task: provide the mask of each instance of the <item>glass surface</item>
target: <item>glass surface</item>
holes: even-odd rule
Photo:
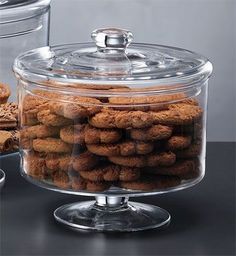
[[[20,53],[34,48],[48,45],[49,35],[49,6],[45,5],[46,1],[34,1],[35,3],[31,5],[23,5],[20,7],[12,7],[8,9],[0,9],[0,83],[8,84],[11,88],[11,92],[10,101],[16,101],[17,94],[16,84],[16,80],[13,72],[12,71],[12,67],[14,60]],[[6,19],[10,17],[8,11],[16,15],[16,21],[11,21],[5,22],[4,16]],[[22,10],[21,8],[24,8],[24,12],[22,11],[22,19],[18,19],[17,15],[19,10]],[[32,6],[32,12],[36,12],[29,17],[27,16],[31,11]],[[40,13],[37,13],[37,10],[40,10]],[[47,1],[49,5],[50,1]],[[45,9],[44,7],[48,7]]]
[[[1,168],[0,171],[0,191],[4,185],[5,181],[5,174],[3,170]]]
[[[132,35],[129,31],[111,28],[97,30],[92,33],[92,37],[95,42],[89,43],[40,48],[21,55],[17,59],[14,66],[15,71],[22,79],[41,84],[49,79],[55,81],[62,82],[60,89],[68,90],[67,83],[86,83],[95,84],[99,87],[101,83],[106,84],[118,84],[122,83],[134,88],[147,90],[149,87],[153,90],[161,89],[159,85],[165,85],[164,90],[179,89],[183,87],[190,87],[195,83],[200,81],[202,82],[208,78],[212,70],[212,65],[206,58],[198,54],[182,49],[171,47],[156,45],[131,43],[132,39]],[[67,84],[63,88],[63,82]]]
[[[133,36],[129,31],[110,28],[95,30],[91,35],[96,44],[78,44],[66,46],[45,47],[27,52],[16,59],[14,66],[19,88],[20,134],[20,151],[22,159],[21,173],[29,181],[39,186],[64,193],[93,196],[98,200],[95,204],[90,202],[62,206],[53,213],[56,220],[72,228],[105,231],[135,231],[158,227],[168,223],[171,217],[167,212],[157,207],[128,203],[128,197],[159,194],[176,191],[195,185],[205,176],[206,119],[208,79],[212,71],[212,65],[207,59],[197,54],[182,49],[146,44],[130,44]]]
[[[118,92],[110,86],[107,90],[107,96],[88,97],[80,95],[81,91],[86,93],[85,85],[81,85],[78,95],[73,95],[40,89],[37,85],[19,81],[20,91],[19,90],[21,130],[20,144],[23,161],[22,170],[23,174],[41,186],[51,189],[69,193],[80,194],[127,195],[133,195],[143,193],[164,193],[188,187],[200,181],[204,175],[205,167],[205,144],[206,98],[207,82],[198,85],[191,91],[161,95],[140,95],[135,97],[116,95],[110,96],[109,91]]]

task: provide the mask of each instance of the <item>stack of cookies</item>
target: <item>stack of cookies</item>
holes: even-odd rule
[[[24,96],[21,112],[21,121],[22,127],[20,139],[20,144],[23,151],[23,166],[26,173],[35,179],[52,184],[60,189],[71,190],[102,191],[115,187],[131,190],[148,191],[170,189],[190,180],[199,177],[201,168],[199,161],[202,149],[203,111],[196,99],[187,97],[186,93],[180,93],[152,96],[130,97],[108,97],[98,98],[64,95],[58,93],[41,90],[35,90],[30,94]]]
[[[0,84],[0,154],[5,153],[10,153],[15,151],[18,150],[19,144],[19,132],[17,131],[18,115],[18,107],[16,103],[9,103],[7,102],[10,95],[10,90],[8,85],[1,83]]]

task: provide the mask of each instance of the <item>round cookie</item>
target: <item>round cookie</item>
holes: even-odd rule
[[[120,140],[122,135],[122,133],[120,130],[116,129],[99,129],[95,128],[88,124],[85,128],[85,143],[88,144],[92,144],[105,143],[103,144],[110,143],[114,143]]]
[[[162,175],[167,175],[182,176],[186,175],[195,171],[196,167],[196,164],[194,160],[185,160],[181,161],[182,160],[178,161],[173,165],[169,167],[165,167],[149,168],[143,169],[143,173],[148,173]]]
[[[101,192],[106,190],[109,189],[109,188],[111,184],[107,182],[95,182],[82,179],[84,178],[78,177],[74,177],[72,181],[72,189],[76,191],[83,190],[87,190],[89,192]]]
[[[112,156],[116,155],[127,156],[137,154],[144,155],[149,153],[153,150],[154,146],[152,143],[139,142],[131,141],[126,141],[128,142],[123,142],[116,144],[88,144],[87,147],[89,151],[97,155],[104,156]]]
[[[76,156],[74,156],[73,162],[73,166],[74,170],[78,172],[81,171],[85,170],[89,170],[94,167],[95,167],[99,160],[99,158],[88,151],[85,152],[80,154]]]
[[[20,135],[21,138],[26,138],[31,139],[40,138],[53,137],[59,135],[59,133],[60,129],[56,127],[52,127],[43,125],[36,125],[34,126],[28,127],[21,130]]]
[[[50,153],[52,154],[48,154],[45,159],[46,167],[49,169],[54,171],[61,170],[65,172],[67,172],[72,168],[73,162],[73,158],[71,155],[67,154],[62,154],[64,155],[58,154]]]
[[[166,143],[166,147],[167,149],[175,151],[175,150],[179,150],[188,148],[191,144],[192,138],[189,136],[182,136],[174,135],[176,136],[172,136]]]
[[[55,172],[52,178],[53,178],[53,181],[54,185],[62,189],[69,189],[71,188],[71,184],[70,179],[67,173],[66,173],[62,171],[59,171]]]
[[[46,138],[42,139],[34,139],[33,142],[33,149],[38,152],[53,153],[69,153],[71,152],[73,148],[72,145],[68,144],[64,142],[60,139],[52,138]]]
[[[89,123],[93,126],[99,128],[119,128],[123,129],[128,128],[143,128],[151,126],[153,122],[153,120],[152,116],[148,113],[140,111],[123,111],[107,109],[104,109],[104,110],[96,114],[92,117],[89,119]]]
[[[88,124],[77,124],[77,125],[65,127],[61,129],[60,134],[61,139],[66,142],[72,144],[76,143],[78,144],[82,144],[86,143],[86,144],[107,143],[112,143],[116,142],[121,138],[122,134],[121,130],[115,129],[101,129],[95,128],[91,126]]]
[[[79,119],[91,116],[100,111],[101,107],[99,105],[102,103],[98,99],[85,97],[73,96],[62,96],[58,99],[62,101],[60,101],[51,103],[50,105],[50,109],[52,112],[70,119]],[[63,101],[67,101],[68,102],[63,102]]]
[[[31,176],[32,178],[39,179],[43,179],[45,178],[46,170],[45,159],[42,157],[37,153],[28,153],[23,155],[23,168],[27,175]]]
[[[131,181],[136,180],[139,178],[140,174],[140,170],[136,168],[132,168],[119,166],[117,165],[109,164],[107,165],[95,168],[91,170],[85,171],[81,171],[79,172],[81,177],[87,180],[92,181],[119,181],[117,180],[126,181]]]
[[[114,107],[116,108],[114,109],[125,110],[134,110],[147,111],[151,110],[154,111],[158,111],[163,110],[168,108],[168,103],[170,102],[177,101],[183,99],[184,99],[188,96],[184,93],[178,93],[174,94],[158,95],[153,96],[149,96],[131,97],[110,97],[109,99],[109,103],[113,105],[118,105]],[[133,106],[128,106],[131,105]]]
[[[172,127],[158,124],[145,129],[131,129],[130,131],[130,135],[132,139],[144,141],[149,141],[166,139],[170,137],[172,133],[173,129]]]
[[[187,148],[182,150],[176,151],[175,152],[177,157],[180,158],[194,158],[200,156],[200,155],[202,151],[202,145],[201,141],[196,141],[196,142],[192,144]]]
[[[181,181],[178,177],[168,176],[164,176],[158,175],[160,176],[154,176],[150,175],[148,176],[144,176],[140,178],[140,179],[136,181],[124,182],[124,181],[119,183],[120,187],[127,189],[145,191],[149,191],[156,190],[165,189],[177,186],[179,185]]]
[[[84,144],[85,140],[85,124],[78,124],[73,126],[73,125],[65,127],[60,130],[60,138],[65,142],[71,144]]]
[[[113,163],[116,164],[123,166],[132,167],[136,167],[138,168],[148,166],[150,167],[155,166],[169,166],[174,164],[176,160],[176,157],[174,153],[170,152],[161,152],[163,153],[152,154],[145,156],[111,156],[107,158]]]
[[[10,88],[7,84],[1,83],[0,84],[0,104],[2,104],[6,103],[11,93]]]
[[[169,105],[169,109],[167,110],[156,112],[153,111],[148,113],[152,114],[154,124],[175,125],[189,125],[200,118],[202,115],[202,110],[199,106],[184,104],[179,103],[181,104],[173,104]]]
[[[51,113],[49,109],[45,110],[42,110],[37,113],[37,119],[42,123],[45,125],[50,126],[64,126],[68,125],[73,124],[73,121],[64,117],[57,115],[53,113]]]

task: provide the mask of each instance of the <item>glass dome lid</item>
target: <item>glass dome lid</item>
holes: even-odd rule
[[[0,0],[0,24],[4,23],[8,23],[26,19],[36,16],[40,14],[49,8],[49,7],[51,0]]]
[[[178,48],[159,45],[139,43],[131,43],[133,38],[131,31],[114,28],[106,28],[104,29],[98,29],[92,32],[92,38],[95,43],[82,43],[41,48],[30,51],[18,56],[14,65],[14,72],[23,80],[43,84],[47,81],[56,81],[63,84],[78,84],[114,85],[119,84],[128,85],[130,88],[145,89],[155,86],[155,90],[159,88],[168,86],[168,90],[172,88],[193,86],[197,83],[207,79],[210,75],[212,71],[212,65],[205,57],[187,50]]]

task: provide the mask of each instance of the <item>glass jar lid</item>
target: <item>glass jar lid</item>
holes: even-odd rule
[[[21,20],[30,18],[38,15],[45,11],[49,7],[51,0],[0,0],[0,24],[4,23],[15,22]]]
[[[210,75],[212,71],[212,65],[205,57],[187,50],[173,47],[159,45],[139,43],[132,43],[133,36],[131,32],[126,30],[114,28],[107,28],[94,30],[91,36],[95,43],[82,43],[41,48],[30,51],[19,56],[15,61],[14,68],[16,74],[24,80],[40,84],[44,84],[45,81],[52,80],[61,83],[61,88],[69,89],[66,85],[71,84],[95,84],[99,87],[101,85],[118,85],[122,84],[138,90],[142,89],[154,88],[154,90],[165,89],[168,85],[168,90],[176,87],[181,88],[192,86],[207,79]],[[51,86],[56,85],[51,82]]]

